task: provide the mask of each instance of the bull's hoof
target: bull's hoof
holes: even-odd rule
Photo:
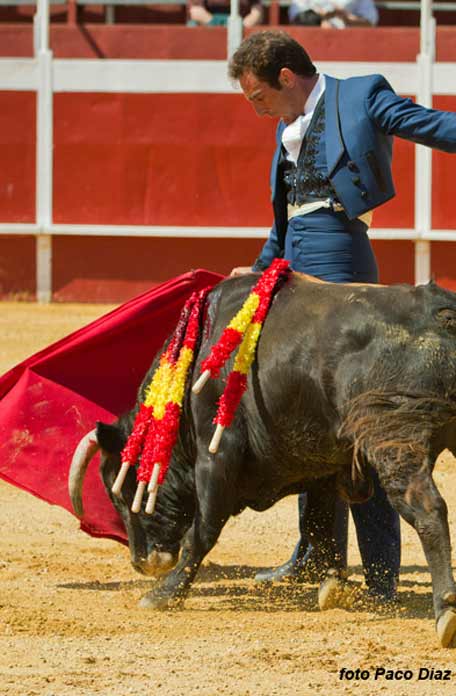
[[[437,621],[436,627],[437,633],[441,646],[445,648],[456,648],[456,612],[451,609],[446,609]]]
[[[158,578],[168,574],[173,569],[177,562],[178,558],[178,554],[154,550],[149,554],[148,558],[136,558],[131,561],[134,569],[142,575],[151,576]]]
[[[159,610],[163,611],[169,609],[178,609],[182,606],[184,599],[160,592],[156,590],[153,590],[142,597],[138,605],[143,608]]]
[[[330,570],[319,588],[318,595],[318,602],[320,610],[326,610],[334,608],[340,605],[344,592],[345,580],[341,578],[336,570]]]

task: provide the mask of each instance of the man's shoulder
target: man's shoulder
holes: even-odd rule
[[[362,92],[369,93],[373,90],[381,88],[387,88],[392,89],[390,85],[384,76],[380,74],[369,74],[371,75],[357,76],[341,79],[326,75],[326,83],[331,85],[331,81],[338,82],[341,90],[346,91],[350,91],[362,93]]]

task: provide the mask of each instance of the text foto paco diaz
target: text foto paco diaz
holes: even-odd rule
[[[389,669],[385,667],[380,666],[370,669],[350,669],[343,667],[339,670],[339,680],[356,681],[379,680],[391,680],[389,681],[402,680],[409,681],[413,680],[420,681],[418,680],[450,681],[452,677],[452,673],[451,669],[440,669],[425,667],[414,669]]]

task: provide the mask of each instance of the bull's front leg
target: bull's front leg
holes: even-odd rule
[[[179,607],[187,595],[203,559],[215,544],[223,527],[233,511],[236,498],[235,485],[239,462],[233,455],[239,454],[234,443],[229,453],[231,434],[225,432],[223,446],[216,455],[210,455],[206,445],[201,447],[195,466],[195,482],[197,501],[194,522],[184,538],[180,559],[174,569],[157,583],[152,590],[141,599],[140,606],[159,609]]]
[[[419,536],[429,567],[432,579],[433,601],[438,638],[443,647],[456,647],[456,588],[451,567],[451,546],[446,504],[439,492],[432,477],[433,462],[427,457],[421,466],[413,464],[414,470],[410,476],[410,465],[402,463],[394,467],[396,476],[392,478],[386,474],[392,467],[385,466],[382,478],[382,466],[379,467],[380,478],[393,505],[404,519],[415,528]]]

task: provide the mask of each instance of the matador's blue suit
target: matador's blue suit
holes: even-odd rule
[[[285,124],[280,121],[277,131],[277,146],[272,163],[271,180],[274,223],[270,235],[253,267],[255,271],[265,269],[275,257],[283,256],[290,261],[293,269],[331,282],[377,282],[377,267],[367,234],[367,225],[359,217],[395,196],[391,170],[393,135],[449,152],[456,152],[456,114],[427,109],[397,95],[382,76],[373,75],[340,80],[325,76],[325,90],[316,107],[302,144],[296,164],[288,160],[281,140]],[[400,540],[399,519],[389,502],[374,472],[374,496],[366,503],[351,506],[367,583],[372,594],[388,598],[394,596],[400,561]],[[341,555],[346,558],[347,536],[347,514],[342,502],[338,508],[336,537]],[[294,564],[304,563],[310,547],[302,534],[291,560]],[[306,494],[301,494],[299,502],[301,532],[306,511]],[[325,206],[308,213],[315,201],[325,201]]]

